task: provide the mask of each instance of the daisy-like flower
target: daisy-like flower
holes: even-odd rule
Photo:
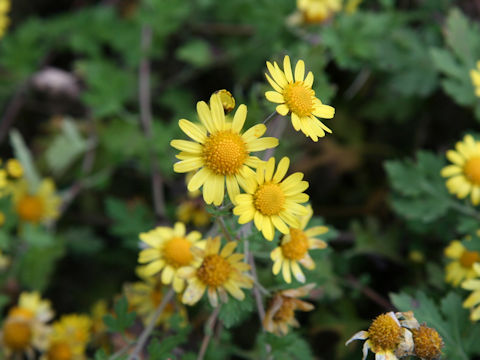
[[[124,288],[124,292],[127,298],[129,305],[140,317],[145,325],[149,324],[156,310],[164,298],[164,288],[165,288],[158,277],[149,277],[140,282],[125,284]],[[175,303],[175,300],[171,300],[166,306],[163,311],[157,322],[157,325],[164,323],[174,314],[178,312],[186,319],[186,311],[184,307]]]
[[[270,254],[271,258],[274,262],[273,267],[273,274],[278,275],[282,269],[283,278],[287,283],[291,283],[291,272],[299,282],[305,282],[305,276],[299,265],[299,263],[309,270],[315,269],[315,264],[309,254],[309,250],[316,249],[324,249],[328,245],[322,240],[314,237],[328,232],[327,226],[318,226],[305,230],[306,227],[313,214],[312,206],[307,206],[308,214],[302,217],[300,228],[290,228],[289,234],[283,236],[281,240],[281,245],[274,249]]]
[[[143,273],[147,276],[151,276],[161,272],[161,280],[164,285],[172,284],[175,291],[180,292],[184,289],[185,283],[184,279],[178,276],[178,270],[186,266],[191,266],[194,261],[194,257],[191,251],[193,246],[203,248],[206,242],[201,240],[202,236],[198,231],[193,231],[186,235],[186,226],[180,222],[176,222],[174,228],[166,227],[158,227],[148,232],[139,234],[141,241],[150,246],[140,252],[138,260],[140,264],[147,264],[144,268]]]
[[[308,181],[302,181],[304,175],[299,172],[293,174],[284,179],[289,167],[290,160],[286,157],[281,159],[275,172],[275,158],[271,157],[266,164],[260,165],[257,169],[256,174],[246,186],[246,194],[239,194],[236,199],[237,204],[233,211],[235,215],[239,216],[238,222],[242,225],[253,220],[256,227],[263,235],[268,240],[273,240],[276,227],[282,234],[289,234],[289,229],[287,225],[294,228],[300,228],[301,224],[299,216],[307,215],[308,211],[306,207],[299,204],[309,201],[309,196],[303,192],[308,188]]]
[[[181,160],[174,164],[174,171],[181,173],[198,170],[188,183],[188,191],[194,191],[203,186],[203,198],[207,204],[220,205],[223,201],[225,189],[225,182],[230,200],[234,202],[236,197],[240,192],[239,185],[243,187],[245,182],[254,175],[253,169],[263,162],[258,158],[250,155],[251,152],[260,151],[278,146],[278,139],[271,137],[260,137],[266,132],[266,126],[262,124],[257,124],[242,134],[242,130],[247,116],[247,107],[243,104],[238,107],[231,123],[225,120],[225,114],[219,94],[213,94],[210,100],[210,107],[204,102],[197,102],[197,111],[201,124],[196,124],[184,119],[179,121],[180,128],[194,141],[178,140],[171,140],[171,146],[181,151],[176,157]]]
[[[0,343],[6,351],[6,355],[13,353],[22,353],[33,354],[34,349],[39,350],[44,350],[46,346],[45,340],[50,328],[45,324],[52,319],[54,315],[49,301],[41,298],[40,294],[36,292],[30,293],[22,293],[19,298],[18,304],[9,311],[0,334]]]
[[[414,354],[423,360],[435,360],[440,358],[442,354],[442,349],[444,344],[442,339],[438,332],[434,329],[422,324],[416,329],[412,330],[414,345]]]
[[[402,349],[402,353],[413,351],[413,344],[412,333],[407,329],[401,326],[401,324],[392,311],[378,316],[371,324],[368,331],[361,331],[356,334],[346,342],[346,346],[354,340],[366,340],[363,347],[363,360],[367,359],[368,351],[371,350],[375,355],[375,360],[397,360],[396,350]],[[405,351],[406,347],[410,350]]]
[[[206,290],[211,305],[215,308],[218,304],[218,295],[223,303],[228,301],[228,293],[238,300],[243,300],[245,295],[241,288],[253,288],[253,280],[245,273],[250,269],[250,265],[242,261],[245,255],[239,253],[233,253],[238,243],[234,241],[228,242],[220,252],[221,244],[220,237],[208,238],[205,250],[197,248],[192,249],[195,255],[195,262],[193,266],[184,268],[179,271],[179,275],[187,279],[188,285],[182,297],[182,302],[188,305],[192,305],[198,302]]]
[[[480,264],[480,253],[476,251],[469,251],[459,240],[453,240],[444,252],[446,257],[454,260],[446,266],[446,276],[445,281],[457,287],[463,280],[476,277],[474,266],[475,262]]]
[[[451,161],[454,165],[448,165],[441,170],[441,175],[448,178],[446,185],[450,193],[455,194],[458,198],[462,199],[470,195],[471,201],[474,206],[480,204],[480,142],[475,140],[471,135],[466,135],[462,141],[456,143],[455,150],[448,150],[446,154],[447,159]]]
[[[314,306],[310,303],[303,301],[297,298],[307,296],[311,290],[315,287],[315,284],[309,284],[296,289],[290,289],[277,292],[270,301],[264,318],[263,325],[266,331],[274,333],[278,335],[286,335],[289,330],[289,326],[299,327],[299,323],[295,318],[294,312],[297,310],[304,311],[310,311],[314,309]]]
[[[297,0],[297,7],[301,12],[303,16],[305,22],[310,23],[321,23],[331,18],[335,13],[339,12],[342,8],[342,0]]]
[[[475,90],[475,95],[478,97],[480,97],[480,59],[476,64],[476,69],[474,69],[470,70],[470,74],[471,80]]]
[[[475,279],[471,279],[464,281],[461,285],[464,289],[472,291],[468,298],[464,302],[462,307],[467,308],[471,309],[470,318],[473,321],[478,321],[480,318],[480,263],[476,263],[473,267],[477,278]]]
[[[207,211],[204,206],[204,202],[200,199],[190,199],[182,202],[177,208],[177,218],[181,221],[185,223],[193,223],[194,226],[199,227],[208,225],[211,221],[211,215]]]
[[[317,118],[333,119],[335,108],[324,104],[315,96],[315,92],[312,88],[314,77],[312,72],[309,72],[305,78],[305,65],[303,61],[299,60],[295,67],[294,79],[289,56],[285,56],[283,64],[284,67],[283,72],[275,61],[273,65],[267,61],[267,67],[270,75],[265,74],[268,81],[274,90],[265,92],[266,98],[271,102],[279,104],[275,109],[280,115],[284,116],[291,112],[291,119],[293,127],[297,131],[301,130],[306,136],[312,138],[313,141],[318,141],[318,137],[324,137],[326,132],[331,133],[332,131]]]
[[[44,179],[36,190],[32,191],[28,183],[25,179],[22,179],[12,185],[13,201],[16,212],[22,221],[33,223],[41,223],[51,221],[58,218],[61,201],[60,197],[56,194],[55,185],[51,179]]]
[[[90,339],[92,320],[86,315],[71,314],[62,316],[61,319],[53,324],[53,330],[49,337],[49,341],[48,350],[41,360],[62,360],[66,359],[77,360],[82,360],[86,359],[85,354],[86,347]]]

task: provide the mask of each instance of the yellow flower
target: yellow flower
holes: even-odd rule
[[[20,295],[19,300],[17,305],[9,310],[8,315],[4,323],[2,331],[0,335],[0,343],[6,350],[7,354],[14,352],[24,352],[28,354],[32,353],[33,349],[44,350],[46,346],[45,340],[49,330],[46,323],[52,319],[54,315],[48,300],[42,300],[39,293],[35,292],[29,293],[24,292]]]
[[[480,202],[480,142],[476,141],[471,135],[465,135],[463,142],[457,142],[456,147],[456,151],[452,150],[447,150],[446,157],[454,164],[446,166],[442,169],[441,174],[444,177],[449,177],[446,183],[446,185],[450,193],[456,194],[457,197],[462,199],[466,197],[470,194],[472,204],[477,206]]]
[[[187,120],[183,119],[179,121],[180,128],[194,141],[178,140],[171,141],[171,146],[182,151],[177,156],[181,161],[174,164],[174,171],[183,173],[199,169],[188,183],[188,191],[194,191],[203,186],[203,196],[206,203],[220,205],[223,201],[225,189],[225,181],[230,200],[234,202],[235,198],[240,192],[239,185],[244,187],[244,183],[254,176],[254,171],[250,168],[256,168],[262,161],[258,158],[250,155],[250,153],[264,150],[278,145],[278,139],[271,137],[260,138],[266,132],[266,126],[262,124],[257,124],[242,134],[241,132],[247,115],[247,107],[243,104],[239,106],[231,123],[227,122],[219,94],[213,94],[210,100],[210,107],[204,102],[197,102],[197,113],[202,124],[194,124]]]
[[[177,209],[177,218],[184,223],[188,223],[193,222],[194,226],[199,227],[204,226],[210,223],[211,219],[211,215],[206,210],[202,201],[197,201],[197,199],[190,200],[186,200],[179,205]]]
[[[46,360],[81,360],[86,359],[85,354],[85,350],[90,338],[90,334],[92,323],[91,319],[85,315],[71,314],[62,316],[61,319],[53,324],[53,330],[49,337],[49,346],[44,358]]]
[[[225,89],[224,89],[214,92],[219,95],[222,103],[223,108],[226,114],[230,113],[234,108],[235,106],[235,100],[231,93]]]
[[[340,11],[342,7],[342,0],[297,0],[297,7],[301,12],[306,23],[320,23],[325,21],[332,17],[336,13]]]
[[[368,354],[369,348],[375,355],[375,360],[397,360],[398,358],[395,353],[399,349],[409,354],[413,349],[413,342],[412,333],[401,325],[393,312],[389,312],[378,316],[371,324],[368,331],[361,331],[356,334],[346,342],[346,346],[354,340],[366,340],[363,347],[363,356],[362,360],[365,360]]]
[[[305,66],[303,60],[299,60],[295,67],[294,80],[289,56],[285,56],[283,65],[284,67],[283,72],[275,61],[273,65],[267,61],[267,66],[270,76],[265,74],[268,81],[275,91],[268,91],[264,94],[268,100],[274,103],[278,103],[276,110],[279,114],[285,116],[290,112],[292,124],[296,131],[300,130],[314,141],[318,141],[318,137],[324,137],[326,132],[331,133],[331,130],[316,118],[318,117],[329,119],[333,118],[335,110],[333,107],[323,104],[319,99],[315,97],[315,92],[312,88],[314,77],[312,72],[309,72],[305,78]]]
[[[158,227],[148,232],[140,234],[140,239],[150,247],[139,252],[139,263],[144,264],[149,263],[144,268],[143,273],[147,276],[152,276],[162,271],[161,278],[163,284],[169,284],[173,283],[173,287],[176,292],[180,292],[184,289],[185,283],[184,279],[178,276],[178,270],[193,263],[194,257],[191,251],[192,246],[201,247],[205,247],[205,241],[201,240],[201,234],[196,231],[190,232],[187,236],[185,225],[178,221],[173,228],[165,227]]]
[[[480,318],[480,278],[479,280],[480,274],[480,263],[476,263],[473,267],[475,272],[476,279],[472,279],[466,280],[462,283],[462,288],[472,291],[468,298],[463,302],[463,307],[471,309],[470,318],[473,321],[478,321]]]
[[[245,272],[249,270],[250,266],[241,260],[245,257],[240,253],[233,253],[238,243],[234,241],[228,242],[220,252],[221,243],[220,237],[208,238],[205,250],[194,248],[195,262],[193,266],[184,268],[179,271],[181,276],[187,279],[188,285],[182,297],[182,302],[188,305],[192,305],[198,302],[207,290],[209,300],[211,305],[215,307],[218,305],[218,295],[223,303],[228,301],[227,292],[238,300],[243,300],[245,295],[241,288],[252,288],[253,281]]]
[[[307,296],[310,291],[315,287],[315,284],[309,284],[296,289],[290,289],[277,292],[270,301],[264,318],[263,325],[266,331],[274,333],[278,335],[287,335],[290,326],[299,327],[299,323],[295,318],[295,310],[310,311],[314,309],[313,305],[297,298]]]
[[[352,14],[356,12],[359,6],[362,2],[364,0],[347,0],[346,5],[345,3],[344,11],[348,14]]]
[[[282,269],[283,278],[287,283],[291,283],[291,272],[299,282],[305,282],[305,277],[298,263],[310,270],[315,269],[315,264],[308,252],[310,249],[324,249],[328,245],[322,240],[314,237],[328,232],[328,228],[324,226],[318,226],[305,230],[305,228],[313,214],[312,206],[307,206],[308,214],[301,218],[301,224],[300,228],[290,228],[289,234],[282,236],[281,245],[274,249],[271,253],[271,258],[274,262],[273,267],[273,274],[278,275]]]
[[[446,265],[446,276],[445,281],[452,284],[453,286],[457,286],[465,279],[470,279],[475,277],[476,275],[475,271],[473,267],[475,263],[480,263],[480,253],[476,251],[468,251],[460,241],[454,239],[444,251],[446,257],[455,260]]]
[[[23,176],[23,168],[19,161],[16,159],[12,158],[7,161],[6,166],[7,171],[10,176],[14,178],[19,178]]]
[[[478,97],[480,97],[480,59],[476,64],[476,69],[474,69],[470,70],[470,75],[472,83],[475,89],[475,95]]]
[[[262,232],[264,237],[268,240],[273,240],[275,228],[284,234],[289,234],[289,229],[287,223],[290,227],[299,228],[301,224],[299,216],[308,214],[307,208],[299,204],[308,201],[309,196],[302,192],[308,188],[308,181],[302,181],[304,175],[298,172],[291,175],[284,179],[288,169],[290,161],[287,157],[281,159],[274,175],[275,165],[275,160],[272,156],[267,163],[262,165],[257,168],[256,175],[247,185],[246,190],[247,193],[238,195],[236,199],[237,204],[233,211],[235,215],[239,216],[238,223],[243,224],[253,220],[257,229]]]
[[[141,318],[144,324],[147,325],[153,317],[156,310],[162,301],[164,294],[163,289],[164,287],[158,277],[149,277],[140,282],[125,284],[124,289],[129,305]],[[158,319],[157,324],[165,323],[172,315],[178,312],[186,319],[186,311],[184,307],[179,304],[176,304],[174,300],[171,300],[166,306]]]
[[[432,360],[439,359],[442,354],[442,349],[444,344],[442,339],[436,330],[425,325],[420,325],[419,329],[414,329],[412,330],[414,345],[414,349],[415,355],[419,357],[423,360]]]
[[[10,9],[10,0],[0,0],[0,39],[4,34],[10,22],[10,20],[8,16],[7,17],[7,13]]]
[[[61,201],[60,197],[56,193],[54,182],[50,179],[44,179],[36,190],[32,192],[27,181],[23,179],[13,185],[13,201],[15,209],[19,217],[22,221],[34,223],[47,222],[58,218]]]

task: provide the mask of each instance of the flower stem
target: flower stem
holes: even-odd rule
[[[221,305],[218,305],[214,310],[207,321],[205,334],[197,357],[197,360],[203,360],[204,357],[209,343],[212,336],[214,327],[220,310]]]

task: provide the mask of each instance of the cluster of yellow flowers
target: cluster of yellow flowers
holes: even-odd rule
[[[413,312],[391,312],[379,315],[371,324],[367,331],[361,331],[353,335],[346,343],[346,345],[355,340],[365,340],[363,348],[363,356],[362,360],[366,360],[369,350],[375,353],[375,360],[395,360],[405,357],[414,355],[424,360],[434,360],[439,358],[442,354],[443,340],[436,330],[418,322],[415,318]]]
[[[297,12],[290,16],[288,22],[292,24],[321,24],[328,21],[336,14],[342,11],[348,14],[351,14],[355,12],[360,4],[364,0],[297,0]]]
[[[92,321],[88,316],[75,314],[65,315],[51,324],[49,322],[55,317],[49,301],[42,299],[39,293],[35,292],[29,293],[25,292],[20,295],[17,305],[10,309],[0,332],[0,345],[5,351],[5,355],[15,354],[19,358],[24,354],[33,359],[34,351],[42,352],[42,360],[62,360],[66,359],[81,360],[86,359],[85,350],[91,336],[92,328]]]

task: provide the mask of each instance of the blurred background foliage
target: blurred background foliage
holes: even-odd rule
[[[66,202],[60,220],[51,228],[28,227],[13,233],[14,219],[0,227],[0,249],[13,253],[19,239],[30,245],[18,251],[20,260],[14,274],[0,274],[3,306],[22,289],[38,289],[53,302],[57,312],[87,311],[98,298],[110,301],[126,282],[134,280],[138,248],[138,233],[152,228],[156,223],[174,222],[179,205],[188,201],[184,178],[173,174],[174,151],[168,144],[173,137],[181,137],[177,122],[179,118],[195,119],[195,102],[208,99],[212,92],[225,88],[232,92],[238,104],[247,103],[249,125],[263,121],[273,109],[263,96],[269,85],[264,81],[265,61],[282,59],[284,54],[303,60],[314,75],[316,96],[336,108],[335,118],[328,123],[334,133],[314,144],[288,126],[276,155],[290,155],[294,171],[302,171],[310,183],[309,194],[318,222],[331,225],[328,250],[316,254],[317,270],[307,273],[307,281],[317,283],[320,289],[314,296],[315,311],[299,315],[302,328],[282,339],[261,332],[252,300],[237,304],[232,300],[220,313],[225,329],[219,346],[206,354],[208,359],[239,358],[262,358],[263,342],[271,343],[276,358],[360,359],[360,348],[343,344],[353,333],[368,326],[368,320],[391,308],[391,300],[400,310],[410,310],[413,298],[422,299],[418,317],[448,330],[452,315],[461,310],[459,294],[446,295],[443,250],[450,240],[466,235],[477,236],[479,213],[449,195],[439,174],[446,161],[443,154],[469,130],[477,130],[480,119],[480,100],[475,95],[469,73],[480,56],[480,2],[444,0],[363,0],[355,11],[342,11],[322,24],[296,24],[292,16],[297,8],[294,0],[122,0],[89,1],[13,0],[8,32],[0,42],[0,101],[2,112],[0,135],[2,157],[32,158],[36,172],[53,177]],[[151,87],[153,111],[152,138],[146,138],[139,120],[138,71],[144,56],[151,60]],[[460,335],[446,338],[448,359],[471,359],[480,349],[466,334],[478,334],[478,325],[473,331],[466,315],[461,320]],[[151,202],[151,153],[157,160],[164,181],[166,217],[158,217]],[[272,245],[263,241],[255,251],[259,259],[259,278],[267,288],[283,287],[281,279],[272,280],[268,256]],[[197,321],[192,323],[194,335],[176,335],[172,347],[180,345],[193,352],[203,329]],[[151,28],[151,49],[142,53],[142,29]],[[13,219],[9,203],[2,201],[0,210]],[[168,354],[171,348],[159,349],[162,342],[149,345]],[[8,134],[14,128],[18,130],[17,137]],[[458,356],[459,346],[466,349]]]

